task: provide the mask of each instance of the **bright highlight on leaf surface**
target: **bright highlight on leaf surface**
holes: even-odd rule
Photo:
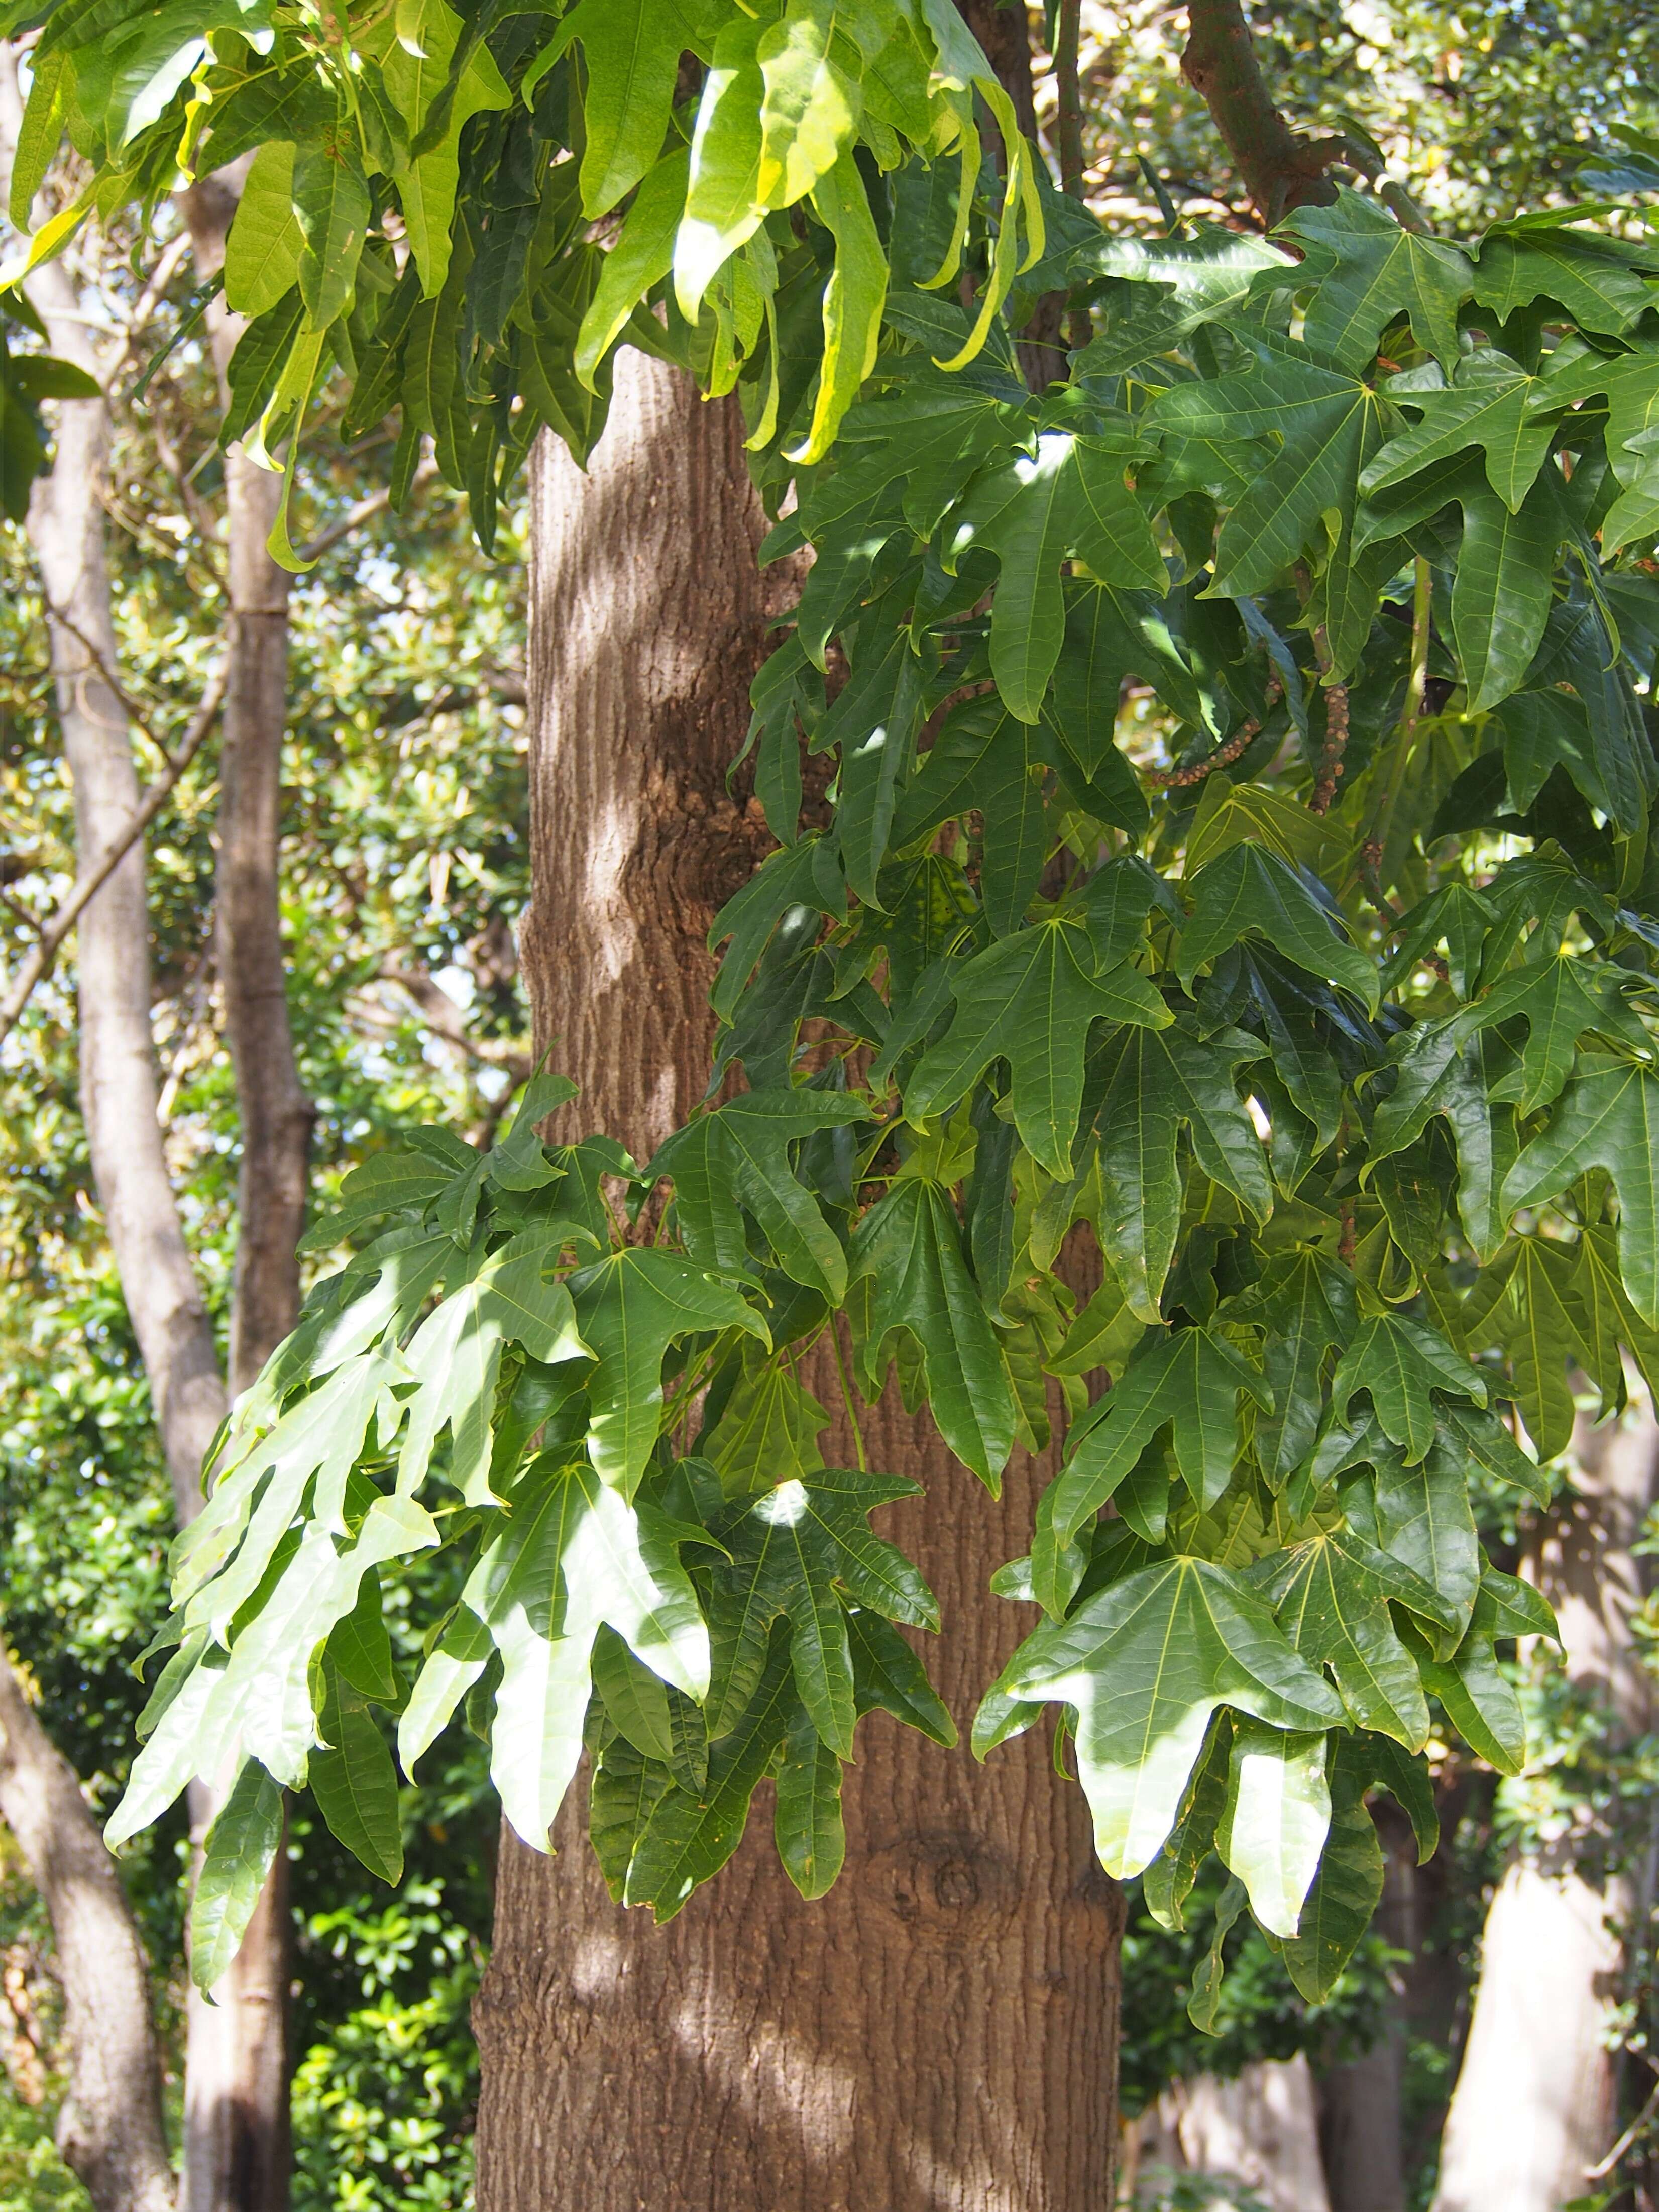
[[[225,438],[289,473],[276,545],[297,560],[295,454],[329,409],[349,440],[392,438],[394,507],[428,447],[485,544],[544,428],[586,460],[604,429],[616,349],[645,347],[735,405],[779,558],[805,578],[756,680],[744,773],[779,847],[714,917],[719,1043],[708,1098],[641,1169],[608,1137],[544,1143],[571,1089],[544,1069],[489,1151],[427,1130],[357,1169],[305,1245],[322,1279],[221,1443],[209,1505],[179,1547],[164,1655],[112,1841],[155,1820],[194,1777],[234,1775],[198,1889],[198,1974],[222,1970],[280,1835],[281,1791],[308,1786],[341,1843],[390,1880],[402,1862],[391,1737],[406,1773],[462,1712],[484,1735],[507,1818],[538,1848],[585,1756],[592,1844],[614,1894],[668,1917],[732,1856],[762,1790],[789,1878],[817,1897],[842,1864],[840,1779],[867,1713],[955,1740],[911,1634],[952,1631],[896,1539],[912,1486],[865,1466],[858,1408],[888,1390],[931,1417],[954,1512],[983,1511],[1016,1448],[1057,1446],[1059,1471],[996,1589],[1042,1612],[980,1711],[981,1753],[1057,1712],[1109,1866],[1175,1926],[1210,1854],[1231,1874],[1193,2013],[1214,2023],[1225,1927],[1250,1911],[1310,2002],[1328,1996],[1381,1889],[1368,1792],[1390,1790],[1432,1840],[1420,1747],[1440,1730],[1512,1773],[1526,1739],[1499,1646],[1550,1626],[1485,1559],[1470,1498],[1492,1483],[1546,1498],[1587,1377],[1611,1416],[1633,1366],[1659,1382],[1655,665],[1659,637],[1659,253],[1638,222],[1521,218],[1465,240],[1404,229],[1377,194],[1340,189],[1261,238],[1185,222],[1161,239],[1112,235],[1054,184],[951,0],[600,0],[514,15],[418,0],[323,39],[287,11],[207,0],[159,12],[41,9],[19,189],[32,201],[70,116],[93,184],[29,248],[39,259],[91,217],[165,204],[179,167],[252,156],[225,268],[227,305],[251,319],[234,358]],[[409,1683],[393,1668],[380,1608],[405,1561],[444,1547],[462,1588]],[[43,453],[37,403],[80,388],[26,339],[5,356],[4,508],[17,514]]]

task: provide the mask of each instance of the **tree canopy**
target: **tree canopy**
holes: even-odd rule
[[[371,1158],[307,1243],[343,1258],[228,1428],[210,1504],[180,1542],[161,1667],[112,1841],[139,1832],[198,1775],[241,1762],[198,1888],[198,1972],[224,1954],[278,1841],[281,1791],[307,1781],[340,1842],[390,1875],[397,1788],[383,1712],[407,1773],[465,1707],[518,1833],[538,1847],[586,1747],[592,1843],[616,1894],[669,1917],[728,1859],[769,1775],[783,1865],[807,1897],[836,1879],[840,1771],[868,1710],[952,1740],[906,1628],[941,1626],[919,1571],[868,1526],[902,1486],[874,1468],[827,1468],[803,1361],[828,1347],[850,1418],[892,1377],[980,1484],[1063,1425],[1066,1462],[997,1595],[1040,1610],[974,1727],[981,1756],[1057,1707],[1106,1865],[1176,1928],[1210,1852],[1229,1870],[1217,1929],[1247,1905],[1305,1996],[1325,1995],[1367,1923],[1382,1876],[1365,1792],[1393,1791],[1430,1847],[1428,1701],[1500,1772],[1521,1765],[1525,1729],[1494,1644],[1553,1628],[1542,1601],[1483,1558],[1471,1491],[1535,1489],[1572,1419],[1571,1366],[1619,1408],[1627,1353],[1652,1382],[1659,1359],[1655,796],[1659,248],[1616,200],[1516,213],[1473,237],[1438,235],[1354,134],[1293,152],[1266,188],[1269,233],[1171,221],[1161,237],[1109,235],[1021,137],[1006,91],[948,0],[453,11],[426,0],[354,24],[326,9],[112,4],[10,10],[40,30],[13,205],[25,215],[66,131],[88,181],[34,235],[33,255],[198,168],[252,155],[223,282],[246,314],[224,435],[289,458],[329,361],[352,380],[348,433],[400,414],[394,501],[428,436],[483,538],[541,424],[586,454],[603,424],[611,349],[643,344],[742,400],[776,557],[813,552],[794,622],[754,684],[753,773],[778,849],[715,921],[721,1036],[708,1108],[644,1164],[601,1134],[549,1146],[535,1133],[569,1087],[544,1071],[486,1149],[434,1126]],[[413,1670],[395,1664],[379,1605],[380,1570],[434,1552],[465,1577]],[[1021,333],[1055,300],[1072,343],[1036,390]]]

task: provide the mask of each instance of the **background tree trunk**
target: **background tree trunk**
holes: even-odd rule
[[[1635,1887],[1625,1872],[1597,1873],[1595,1838],[1575,1831],[1547,1850],[1510,1864],[1484,1926],[1481,1972],[1467,2047],[1446,2124],[1435,2212],[1547,2212],[1588,2191],[1586,2172],[1608,2148],[1617,2130],[1618,2057],[1606,2042],[1611,2012],[1621,1995],[1620,1925],[1632,1912]],[[1640,1564],[1632,1554],[1659,1475],[1659,1426],[1639,1390],[1622,1421],[1596,1431],[1580,1424],[1572,1471],[1577,1494],[1553,1516],[1537,1553],[1535,1577],[1557,1609],[1569,1680],[1607,1708],[1614,1741],[1631,1741],[1651,1726],[1652,1685],[1632,1637],[1631,1620],[1644,1595]]]
[[[1428,1893],[1419,1884],[1414,1835],[1388,1800],[1372,1805],[1385,1857],[1384,1888],[1372,1925],[1389,1947],[1406,1954],[1408,1962],[1393,1980],[1381,2033],[1372,2047],[1358,2057],[1325,2068],[1318,2081],[1319,2133],[1331,2212],[1407,2212],[1402,2094],[1412,2001],[1411,1977],[1424,1946],[1423,1910]]]
[[[220,872],[221,959],[243,1119],[240,1243],[233,1329],[233,1389],[244,1387],[294,1318],[308,1112],[295,1144],[276,1031],[296,1092],[284,1002],[276,890],[276,784],[283,726],[285,580],[271,626],[272,588],[261,569],[270,502],[244,463],[234,465],[229,495],[231,594],[225,739],[228,799],[221,829],[230,855]],[[96,1183],[127,1308],[145,1362],[179,1522],[200,1510],[202,1468],[228,1404],[215,1339],[171,1185],[158,1111],[144,846],[135,845],[79,918],[76,948],[82,1103]],[[52,468],[34,487],[28,526],[46,590],[59,717],[75,793],[77,850],[83,858],[111,843],[139,803],[128,714],[119,692],[102,495],[111,425],[106,403],[90,399],[60,405]],[[285,2212],[289,2201],[288,2082],[283,2028],[287,1997],[285,1862],[280,1857],[235,1964],[211,2007],[190,1992],[182,2212]],[[28,289],[56,352],[100,378],[105,369],[66,265],[51,261],[33,274]],[[234,185],[196,204],[198,266],[217,267],[235,198]],[[7,185],[21,114],[14,52],[0,52],[0,171]],[[189,1802],[198,1845],[213,1814],[212,1792],[193,1784]],[[214,332],[221,377],[237,331],[226,320]]]
[[[222,726],[216,879],[216,956],[236,1089],[241,1148],[238,1180],[238,1235],[229,1328],[228,1384],[233,1398],[248,1387],[295,1320],[300,1301],[299,1239],[303,1231],[313,1109],[298,1075],[288,1009],[280,901],[281,763],[286,725],[289,578],[266,548],[280,497],[281,478],[235,450],[226,457],[227,686]],[[192,1984],[188,1995],[185,2170],[180,2212],[287,2212],[291,2168],[287,2021],[291,1932],[286,1853],[279,1850],[234,1960],[209,2004]],[[180,194],[198,281],[218,274],[248,160]],[[209,330],[222,403],[228,394],[228,366],[245,324],[217,297],[209,306]],[[192,1825],[198,1850],[213,1809],[200,1790],[192,1796]]]
[[[58,2151],[84,2185],[97,2212],[174,2212],[173,2178],[162,2124],[160,2068],[143,1947],[121,1881],[71,1768],[47,1738],[7,1656],[0,1650],[0,1814],[15,1838],[52,1922],[57,1976],[64,1994],[68,2081],[56,2131]]]
[[[484,2075],[477,2148],[480,2212],[1097,2212],[1109,2202],[1121,1900],[1094,1861],[1081,1793],[1054,1775],[1040,1733],[976,1768],[965,1747],[947,1754],[872,1715],[847,1780],[848,1868],[827,1899],[805,1905],[782,1875],[763,1813],[730,1867],[665,1930],[611,1904],[572,1804],[559,1822],[556,1861],[502,1836],[494,1957],[475,2014]],[[586,477],[545,437],[533,464],[530,666],[533,900],[522,946],[538,1037],[584,1087],[572,1121],[605,1127],[644,1157],[702,1095],[709,1059],[708,921],[759,857],[764,831],[725,791],[771,605],[752,556],[763,531],[730,404],[702,407],[677,373],[630,351],[619,357],[611,422]],[[890,1533],[918,1555],[940,1599],[947,1632],[928,1655],[960,1723],[1020,1632],[1017,1613],[987,1595],[990,1571],[1026,1542],[1038,1473],[1014,1468],[1000,1508],[948,1460],[927,1425],[884,1405],[865,1425],[873,1464],[931,1477],[932,1497],[892,1510]]]

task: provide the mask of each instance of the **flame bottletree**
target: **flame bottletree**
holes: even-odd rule
[[[1028,1543],[993,1585],[1030,1624],[973,1724],[977,1753],[1046,1723],[1088,1798],[1099,1860],[1175,1927],[1209,1854],[1229,1872],[1194,2013],[1212,2011],[1225,1929],[1248,1910],[1308,1998],[1327,1994],[1371,1914],[1383,1872],[1367,1795],[1391,1791],[1431,1850],[1431,1725],[1514,1772],[1525,1733],[1494,1647],[1553,1626],[1540,1598],[1484,1559],[1470,1499],[1491,1485],[1527,1492],[1569,1437],[1575,1369],[1618,1411],[1628,1363],[1659,1380],[1659,864],[1650,681],[1659,635],[1659,256],[1638,210],[1601,202],[1521,216],[1472,240],[1436,237],[1361,147],[1292,137],[1260,91],[1237,9],[1195,4],[1187,68],[1225,129],[1261,128],[1251,186],[1273,227],[1109,236],[1020,135],[1008,94],[950,0],[582,0],[568,9],[412,0],[349,13],[290,0],[35,1],[7,21],[37,35],[12,207],[24,217],[68,137],[72,183],[28,251],[251,155],[222,281],[244,316],[224,433],[283,466],[325,381],[343,377],[349,435],[395,416],[394,503],[428,440],[482,538],[544,424],[585,459],[604,428],[615,349],[638,346],[740,398],[775,558],[811,551],[798,607],[753,685],[752,776],[778,848],[722,911],[709,1103],[645,1161],[601,1133],[554,1146],[536,1133],[571,1087],[547,1071],[489,1152],[433,1128],[355,1173],[310,1248],[346,1252],[222,1437],[210,1503],[179,1544],[173,1613],[115,1841],[153,1820],[192,1777],[236,1772],[197,1888],[196,1973],[222,1971],[281,1835],[283,1791],[308,1784],[338,1838],[388,1879],[398,1872],[397,1777],[462,1712],[488,1737],[506,1817],[538,1849],[586,1753],[591,1842],[615,1896],[670,1918],[731,1856],[766,1780],[783,1868],[807,1899],[837,1878],[842,1773],[868,1711],[955,1741],[908,1629],[950,1632],[917,1566],[870,1525],[909,1481],[822,1460],[828,1416],[802,1373],[830,1352],[849,1429],[884,1386],[930,1409],[969,1516],[1017,1448],[1064,1447]],[[398,1676],[380,1618],[381,1571],[441,1544],[464,1549],[469,1576],[412,1682]],[[1070,347],[1034,392],[1016,343],[1040,303],[1061,301]]]

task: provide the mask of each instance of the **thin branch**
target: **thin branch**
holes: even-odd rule
[[[59,950],[83,910],[160,813],[172,791],[191,763],[217,718],[223,702],[227,678],[227,666],[222,663],[208,685],[198,710],[176,752],[170,754],[157,744],[168,764],[117,834],[77,877],[70,890],[40,930],[37,943],[21,963],[0,1003],[0,1042],[11,1032],[36,987],[50,974]]]
[[[163,248],[125,325],[122,344],[109,363],[105,380],[106,390],[131,354],[137,339],[160,305],[191,244],[189,232],[183,229]]]
[[[1344,757],[1350,732],[1350,702],[1346,685],[1329,680],[1333,662],[1326,631],[1322,624],[1312,632],[1316,654],[1322,672],[1326,705],[1326,733],[1310,802],[1310,811],[1320,816],[1327,813],[1334,804],[1338,783],[1344,772]]]
[[[1583,2178],[1588,2180],[1602,2179],[1613,2172],[1652,2118],[1659,2104],[1659,2083],[1656,2083],[1640,2111],[1603,2159],[1583,2169]]]
[[[1056,89],[1055,142],[1063,192],[1080,200],[1084,195],[1085,158],[1079,60],[1081,0],[1060,0],[1053,60]]]
[[[1189,37],[1180,63],[1183,74],[1202,99],[1262,218],[1271,228],[1291,208],[1334,201],[1335,191],[1326,173],[1333,162],[1353,163],[1353,150],[1342,135],[1312,138],[1297,135],[1273,100],[1261,70],[1241,0],[1188,0]]]
[[[341,541],[386,509],[390,501],[389,488],[384,487],[363,498],[298,551],[301,566],[309,567]],[[428,456],[417,465],[410,482],[410,495],[427,485],[438,473],[436,462]]]
[[[49,621],[66,632],[84,649],[94,672],[116,699],[127,720],[171,769],[174,759],[166,744],[156,736],[143,708],[125,688],[105,659],[99,647],[66,611],[48,605]]]
[[[1249,718],[1227,740],[1204,760],[1174,771],[1152,774],[1147,780],[1161,789],[1188,788],[1239,758],[1264,726],[1260,719]],[[1269,678],[1265,691],[1264,711],[1270,711],[1280,695],[1280,685],[1277,676]]]
[[[469,1029],[460,1009],[425,967],[406,963],[398,955],[392,954],[382,959],[378,970],[379,978],[400,988],[410,1000],[426,1026],[456,1051],[487,1064],[505,1068],[518,1082],[526,1079],[535,1063],[529,1051],[507,1040],[478,1037]]]

